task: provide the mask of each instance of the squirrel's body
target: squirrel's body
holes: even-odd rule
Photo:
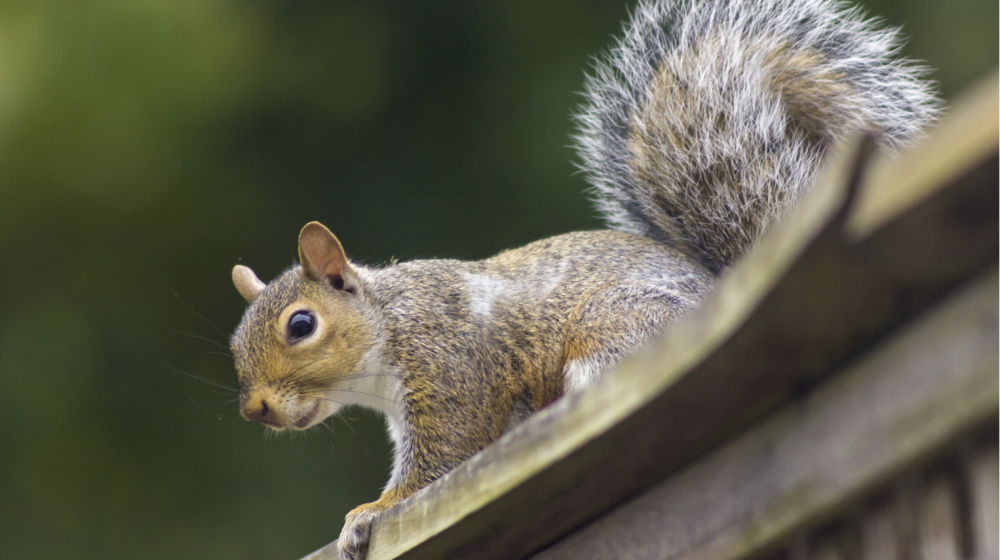
[[[911,142],[935,115],[938,104],[916,65],[891,59],[899,43],[894,31],[880,30],[835,0],[681,0],[640,5],[624,38],[588,82],[578,144],[602,211],[616,231],[577,232],[545,239],[482,261],[424,260],[373,268],[351,264],[337,239],[321,223],[310,223],[300,232],[298,265],[265,286],[246,266],[234,268],[234,283],[250,305],[231,342],[241,385],[240,408],[244,417],[277,428],[309,428],[348,404],[360,404],[385,412],[395,447],[394,469],[382,498],[349,513],[339,543],[343,558],[357,558],[365,554],[371,521],[382,511],[443,475],[533,413],[569,391],[581,389],[693,307],[711,290],[717,275],[745,253],[814,182],[831,147],[864,128],[876,132],[882,145],[894,149]]]
[[[357,351],[337,353],[354,359],[355,365],[336,364],[353,382],[330,399],[366,405],[386,413],[395,436],[397,457],[393,479],[402,484],[412,477],[406,466],[433,456],[426,469],[415,469],[411,483],[422,487],[467,458],[470,444],[479,450],[531,414],[570,390],[588,385],[598,374],[660,330],[660,325],[694,306],[711,288],[714,275],[672,247],[632,234],[609,230],[571,233],[544,239],[481,261],[419,260],[379,268],[352,266],[362,286],[353,305],[366,326],[363,339],[346,343]],[[250,325],[266,324],[296,301],[273,299],[279,305],[251,306],[235,337],[243,338]],[[300,269],[292,269],[271,283],[284,294],[306,291]],[[422,419],[447,418],[445,425],[431,426],[416,439],[409,432],[409,425]],[[399,407],[406,399],[421,401],[421,407]],[[274,393],[271,409],[280,404],[281,392]],[[246,363],[240,369],[264,369],[262,365]],[[249,360],[258,357],[258,352],[240,352]],[[254,392],[254,383],[247,383],[244,390]]]

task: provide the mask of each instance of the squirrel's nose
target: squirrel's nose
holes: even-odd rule
[[[263,398],[258,397],[250,399],[240,407],[240,412],[245,420],[263,423],[273,423],[275,414],[272,406]]]

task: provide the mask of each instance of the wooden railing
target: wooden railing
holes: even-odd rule
[[[832,558],[960,559],[997,557],[998,286],[998,77],[992,76],[953,108],[948,118],[923,144],[893,160],[873,155],[869,138],[842,150],[812,194],[727,276],[704,305],[587,390],[566,396],[431,485],[385,513],[374,526],[369,559],[534,559],[675,558],[681,559]],[[307,559],[337,558],[335,542]]]

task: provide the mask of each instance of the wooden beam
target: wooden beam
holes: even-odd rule
[[[791,536],[815,525],[886,484],[889,480],[950,446],[986,422],[996,423],[1000,385],[998,381],[998,276],[990,273],[818,388],[629,502],[535,556],[533,560],[594,560],[610,558],[659,558],[681,560],[736,560],[786,543]],[[918,537],[924,551],[937,551],[927,558],[957,558],[960,553],[957,505],[950,477],[930,476],[921,498]],[[810,559],[840,549],[834,541],[819,539],[810,548]]]
[[[997,118],[946,122],[929,141],[973,137],[975,144],[957,155],[949,151],[869,166],[863,150],[846,151],[833,165],[813,193],[740,264],[697,311],[668,330],[664,337],[585,390],[565,397],[424,490],[381,516],[373,532],[369,560],[396,558],[522,558],[546,546],[685,465],[730,434],[854,358],[997,259]],[[995,115],[998,100],[995,86],[977,94],[962,110],[974,115]],[[331,558],[329,546],[310,559]],[[935,181],[922,183],[912,178],[929,177]]]

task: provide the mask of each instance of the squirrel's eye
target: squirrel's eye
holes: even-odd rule
[[[290,318],[288,324],[288,335],[291,342],[294,342],[307,336],[314,331],[316,322],[312,313],[308,311],[296,311]]]

